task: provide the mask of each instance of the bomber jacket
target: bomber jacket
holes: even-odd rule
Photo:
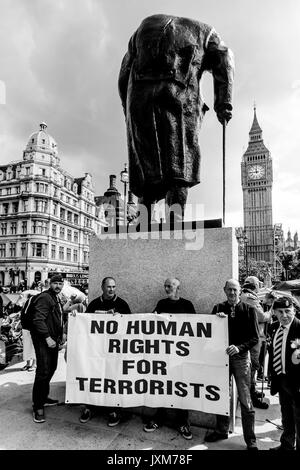
[[[50,288],[40,294],[34,302],[34,309],[32,315],[32,325],[31,332],[40,337],[45,339],[50,336],[53,340],[58,341],[62,339],[63,331],[63,310],[59,299],[53,290]]]

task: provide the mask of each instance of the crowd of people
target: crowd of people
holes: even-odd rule
[[[300,450],[300,321],[297,317],[292,296],[267,294],[263,303],[258,299],[259,280],[253,276],[249,276],[242,287],[236,279],[227,280],[224,287],[225,301],[217,304],[213,308],[212,313],[228,321],[228,345],[226,352],[229,357],[229,378],[234,377],[241,409],[243,435],[248,450],[258,450],[255,432],[255,407],[267,409],[268,404],[263,402],[263,394],[259,394],[256,388],[257,374],[266,374],[271,388],[271,396],[279,392],[283,431],[278,451],[293,450]],[[57,366],[58,352],[66,340],[67,312],[73,310],[95,313],[130,314],[131,310],[127,302],[116,294],[116,283],[113,277],[104,278],[101,285],[103,293],[86,306],[77,303],[75,298],[63,302],[60,295],[63,285],[63,278],[59,275],[54,275],[50,280],[50,286],[37,297],[34,303],[30,332],[35,352],[37,364],[32,396],[34,422],[39,423],[45,422],[44,406],[57,405],[58,401],[49,396],[50,382]],[[180,296],[180,281],[176,278],[169,278],[164,283],[166,298],[159,300],[152,313],[197,313],[192,302]],[[145,432],[154,432],[164,423],[165,409],[145,408],[143,419]],[[216,429],[206,435],[205,442],[214,442],[228,438],[230,417],[217,414]],[[192,439],[187,410],[172,410],[174,424],[184,439]],[[108,414],[107,426],[117,426],[122,419],[122,409],[107,408],[102,411]],[[96,408],[89,405],[83,405],[79,419],[83,424],[91,419]],[[266,351],[269,353],[268,370],[264,368]]]

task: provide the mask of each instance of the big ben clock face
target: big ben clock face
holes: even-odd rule
[[[265,167],[261,165],[252,165],[254,166],[250,166],[248,170],[248,175],[249,179],[260,179],[264,177],[265,177]]]

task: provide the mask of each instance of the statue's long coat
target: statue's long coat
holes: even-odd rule
[[[213,73],[215,97],[214,108],[217,113],[224,109],[231,110],[233,74],[233,59],[231,51],[223,44],[213,28],[205,24],[190,19],[164,15],[155,15],[145,19],[130,40],[128,50],[122,62],[119,78],[119,91],[126,118],[129,161],[130,189],[136,196],[141,197],[151,193],[158,200],[165,197],[166,191],[176,185],[190,187],[200,182],[200,159],[199,134],[203,115],[208,108],[202,100],[200,90],[200,80],[205,69]]]

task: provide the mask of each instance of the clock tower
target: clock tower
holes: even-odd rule
[[[272,186],[273,180],[272,161],[270,153],[264,144],[262,136],[262,130],[259,125],[256,114],[256,109],[254,106],[254,119],[249,134],[249,140],[248,147],[242,158],[241,169],[243,199],[244,229],[248,238],[247,249],[248,258],[260,261],[273,262],[273,250],[274,252],[273,237],[272,202]]]

